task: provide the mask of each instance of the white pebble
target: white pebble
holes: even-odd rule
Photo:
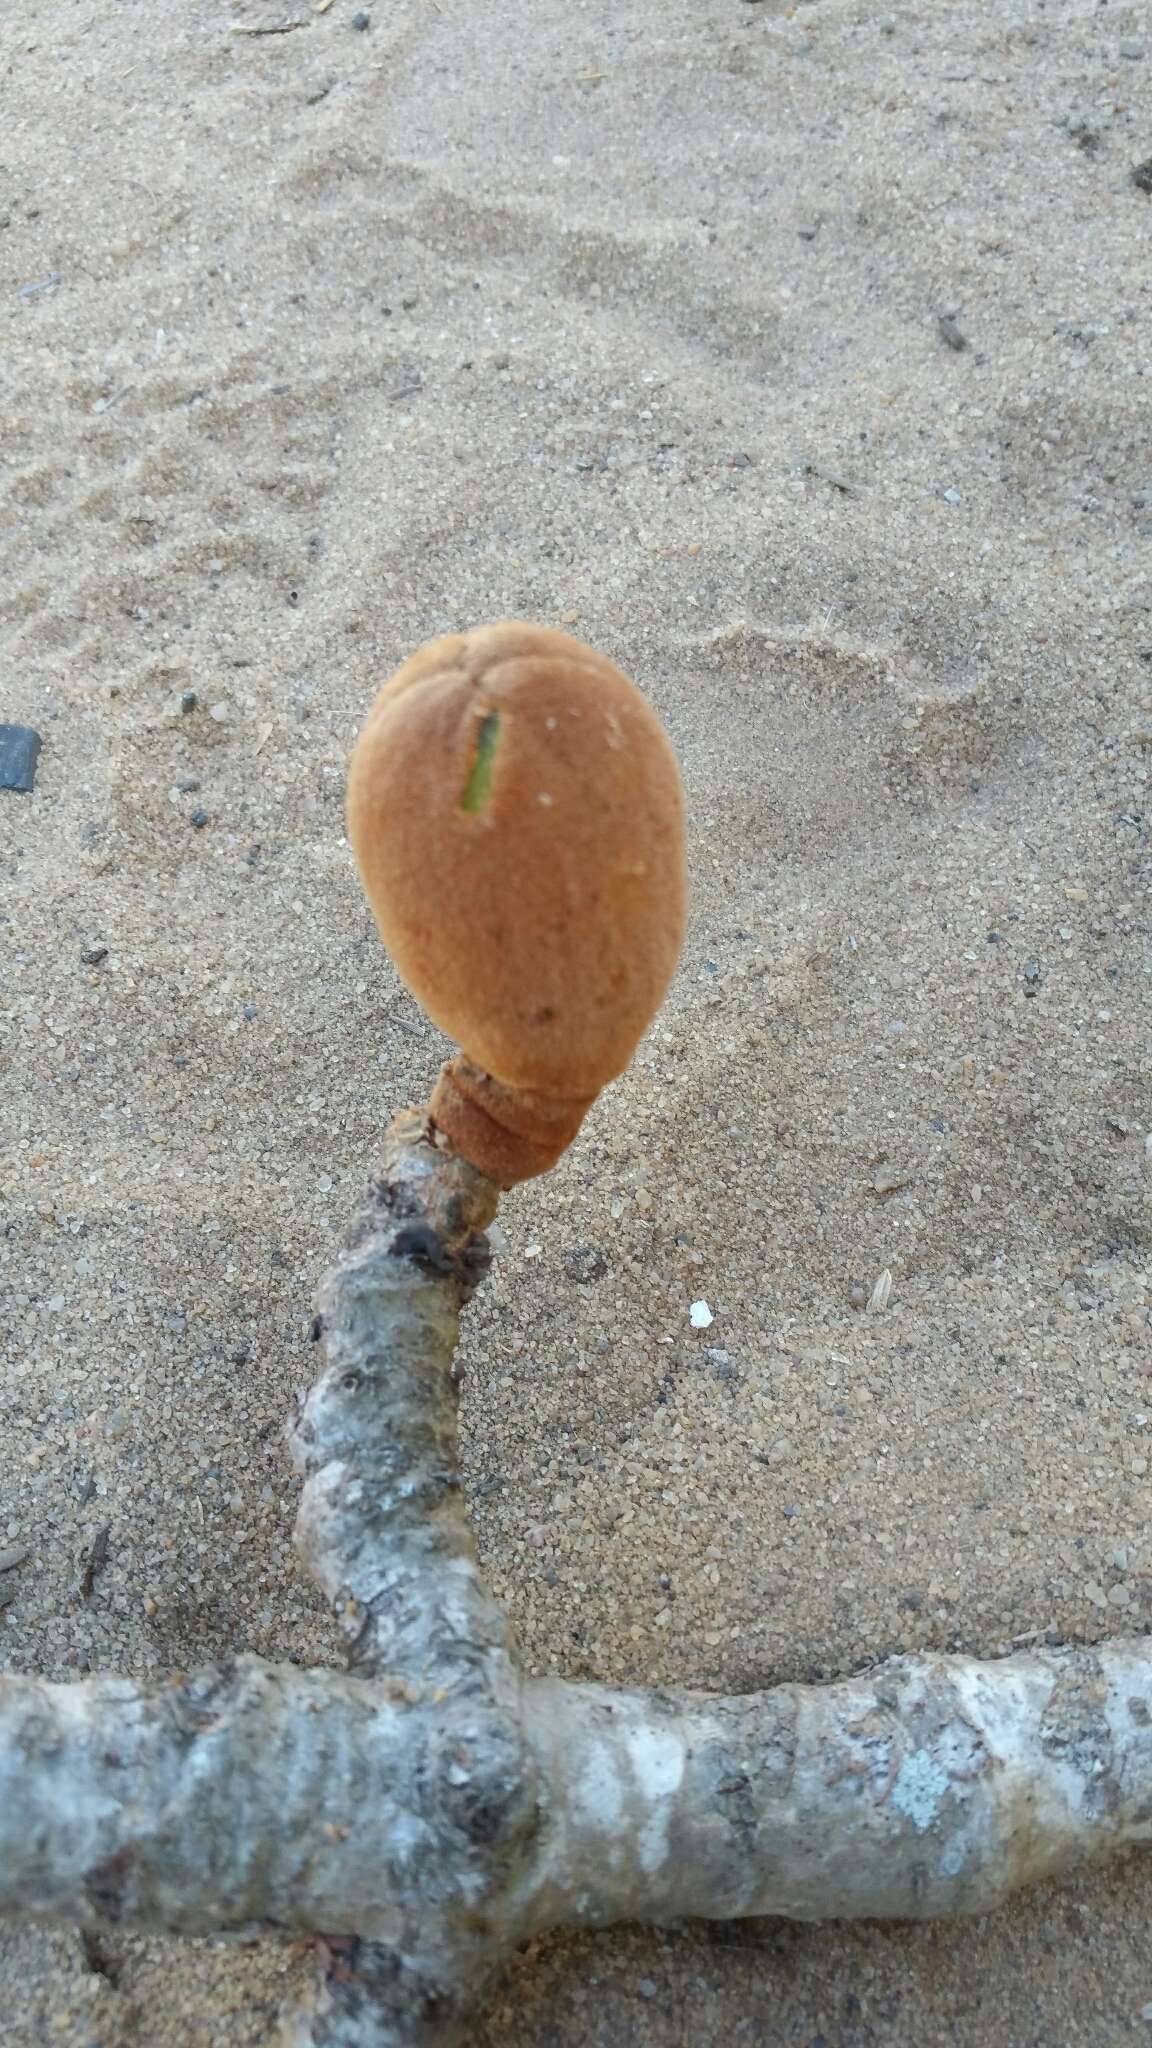
[[[690,1319],[692,1327],[698,1329],[708,1328],[714,1320],[713,1314],[707,1301],[702,1298],[692,1303],[690,1309]]]

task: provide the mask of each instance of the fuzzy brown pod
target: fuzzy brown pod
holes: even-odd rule
[[[687,897],[682,786],[674,754],[659,720],[636,686],[603,656],[565,633],[521,622],[501,622],[425,644],[383,685],[356,743],[349,769],[347,813],[350,840],[380,935],[402,978],[436,1024],[462,1047],[441,1073],[431,1104],[432,1117],[463,1158],[503,1186],[548,1170],[571,1141],[600,1090],[622,1071],[664,996],[682,943]]]

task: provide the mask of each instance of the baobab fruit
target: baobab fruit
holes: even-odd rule
[[[362,883],[384,943],[404,981],[435,1023],[462,1048],[440,1074],[430,1105],[431,1118],[460,1155],[503,1186],[548,1170],[572,1140],[597,1093],[623,1070],[667,991],[682,940],[686,908],[683,796],[676,760],[659,720],[638,689],[603,656],[564,633],[525,623],[503,622],[434,640],[414,653],[381,688],[354,748],[348,780],[347,825]]]

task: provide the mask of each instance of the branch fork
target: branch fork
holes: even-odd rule
[[[456,1156],[426,1116],[408,1113],[389,1132],[381,1169],[318,1299],[323,1368],[288,1433],[304,1486],[295,1534],[302,1561],[334,1608],[348,1645],[348,1671],[308,1671],[242,1656],[156,1689],[111,1676],[67,1685],[0,1676],[0,1913],[17,1918],[187,1934],[313,1935],[321,1967],[312,2006],[286,2024],[286,2039],[313,2048],[440,2048],[465,2038],[468,2018],[519,1944],[549,1926],[752,1916],[905,1918],[988,1911],[1021,1885],[1062,1874],[1107,1853],[1152,1843],[1152,1641],[1118,1640],[1091,1650],[1036,1650],[997,1662],[928,1655],[900,1660],[846,1682],[728,1698],[528,1679],[521,1670],[510,1627],[480,1577],[457,1470],[454,1354],[460,1310],[483,1277],[498,1187]]]

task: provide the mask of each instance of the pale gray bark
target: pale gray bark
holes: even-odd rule
[[[349,1642],[350,1672],[308,1672],[244,1658],[158,1689],[111,1677],[69,1686],[0,1678],[0,1914],[183,1933],[305,1931],[331,1936],[316,2005],[291,2038],[327,2048],[440,2048],[462,2037],[468,2012],[519,1940],[552,1925],[778,1914],[801,1918],[984,1912],[1018,1886],[1152,1838],[1152,1641],[1117,1641],[1092,1651],[1040,1651],[998,1662],[914,1657],[831,1687],[788,1686],[737,1699],[524,1680],[506,1622],[479,1579],[456,1470],[454,1352],[459,1308],[485,1269],[482,1232],[496,1210],[496,1189],[434,1144],[417,1116],[400,1119],[349,1245],[320,1292],[324,1369],[290,1432],[305,1483],[297,1531],[302,1558],[331,1601]]]

